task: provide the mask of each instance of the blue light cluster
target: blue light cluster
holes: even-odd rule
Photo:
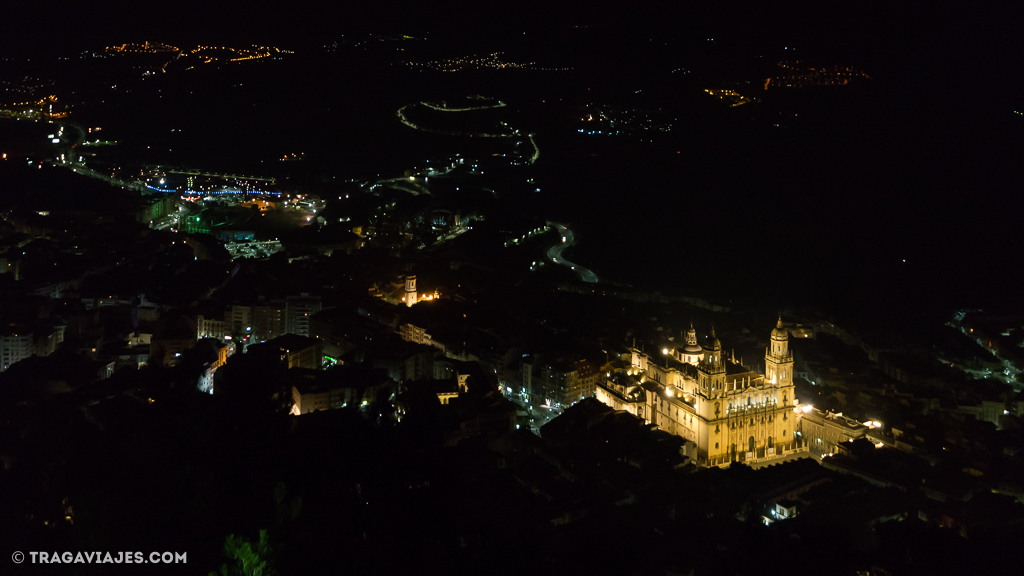
[[[203,196],[210,195],[233,195],[242,194],[261,195],[282,196],[281,192],[260,191],[256,190],[238,191],[228,191],[211,191],[207,192],[191,191],[185,191],[181,193],[186,194]]]
[[[170,189],[162,189],[150,185],[146,185],[147,188],[160,192],[167,193],[180,193],[186,195],[195,195],[199,196],[216,195],[228,195],[245,194],[260,195],[281,196],[283,192],[276,192],[252,190],[240,191],[211,191],[207,192],[187,190],[182,191]]]

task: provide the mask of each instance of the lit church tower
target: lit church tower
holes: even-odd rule
[[[703,356],[703,350],[697,341],[696,331],[691,323],[689,330],[686,334],[685,345],[682,351],[682,361],[688,364],[697,365]]]
[[[405,278],[405,302],[407,307],[413,306],[417,301],[416,275],[407,275]]]
[[[766,361],[765,379],[770,383],[780,388],[785,387],[792,387],[793,369],[794,362],[792,354],[788,349],[788,333],[782,326],[782,321],[779,317],[776,328],[772,330],[769,345],[766,350],[765,363]]]
[[[698,377],[700,388],[707,393],[715,390],[719,390],[723,387],[726,374],[726,367],[721,356],[722,352],[722,346],[715,334],[714,328],[712,328],[707,346],[704,349],[704,357],[702,361],[698,363]]]

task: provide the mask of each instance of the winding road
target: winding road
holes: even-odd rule
[[[475,133],[445,130],[430,128],[413,123],[405,114],[405,110],[412,106],[424,106],[440,111],[453,112],[503,107],[507,106],[502,102],[496,105],[462,108],[442,108],[426,101],[402,106],[395,112],[400,121],[407,126],[416,130],[443,135],[494,138],[517,139],[521,141],[522,137],[518,130],[512,129],[507,133],[496,134],[479,132]],[[527,138],[533,148],[533,153],[525,160],[529,164],[534,164],[540,156],[540,151],[534,139],[535,133],[528,133]]]
[[[599,282],[598,276],[590,270],[566,260],[561,256],[564,250],[572,245],[574,241],[574,233],[562,223],[548,221],[547,225],[556,231],[561,241],[547,250],[546,257],[555,263],[570,267],[573,270],[579,275],[582,281],[589,283],[595,283]]]

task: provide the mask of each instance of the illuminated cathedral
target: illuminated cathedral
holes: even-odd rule
[[[681,436],[695,445],[694,457],[699,464],[713,466],[731,463],[770,460],[802,449],[796,432],[798,428],[793,380],[793,356],[789,348],[789,337],[779,318],[765,352],[765,374],[760,374],[723,355],[722,346],[712,329],[705,347],[698,344],[695,329],[691,326],[682,345],[661,350],[661,356],[651,356],[635,348],[630,349],[630,367],[625,374],[598,385],[597,398],[612,407],[631,412],[664,431]]]

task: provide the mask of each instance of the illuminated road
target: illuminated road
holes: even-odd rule
[[[509,133],[502,133],[496,134],[479,132],[475,133],[428,128],[414,123],[406,116],[405,111],[408,107],[420,105],[443,111],[460,111],[503,107],[505,104],[483,106],[474,108],[448,109],[441,108],[426,102],[404,105],[397,110],[396,114],[401,122],[407,126],[416,130],[442,135],[492,138],[521,139],[522,137],[518,130],[511,129]],[[527,137],[533,149],[531,156],[526,160],[528,164],[534,164],[539,157],[540,151],[534,139],[534,133],[528,133]]]
[[[419,103],[421,104],[435,110],[445,112],[452,112],[469,111],[489,109],[504,107],[507,105],[503,102],[499,101],[495,104],[452,108],[438,105],[433,103],[424,101]]]
[[[163,171],[169,174],[177,174],[227,179],[240,180],[247,180],[267,182],[271,184],[275,184],[277,179],[270,177],[245,176],[232,174],[206,173],[195,170],[183,170],[167,169]],[[160,169],[160,166],[151,166],[147,165],[143,167],[149,170]]]
[[[113,178],[109,176],[99,173],[87,167],[85,164],[68,162],[63,163],[51,162],[55,166],[61,166],[71,168],[73,172],[97,179],[101,180],[111,185],[127,189],[131,189],[148,194],[149,189],[141,183],[135,182],[130,182]]]
[[[405,110],[411,106],[424,105],[424,103],[404,105],[395,112],[402,123],[409,127],[417,130],[439,134],[459,136],[473,136],[489,138],[519,138],[518,134],[514,131],[507,133],[502,133],[496,134],[479,132],[475,133],[460,131],[434,129],[421,126],[412,122],[405,114]]]
[[[965,327],[963,322],[967,314],[966,310],[955,313],[953,319],[946,324],[959,330],[964,336],[973,341],[980,347],[991,353],[993,358],[999,360],[1002,364],[995,373],[989,366],[983,369],[973,369],[963,364],[955,364],[950,362],[950,367],[954,366],[977,380],[1001,380],[1006,379],[1006,383],[1016,392],[1024,391],[1024,370],[1014,363],[1013,359],[1001,356],[997,350],[984,343],[989,337],[974,334],[972,329]],[[950,361],[942,357],[936,356],[937,359],[945,363]]]
[[[529,160],[529,164],[534,164],[540,156],[540,151],[534,139],[534,135],[535,134],[531,133],[527,136],[530,142],[534,149],[534,151]]]
[[[599,280],[596,274],[589,270],[562,258],[561,254],[564,250],[572,245],[574,241],[574,233],[563,224],[550,221],[546,224],[557,232],[559,236],[560,242],[547,250],[547,258],[552,262],[566,266],[575,271],[580,277],[582,281],[590,283],[597,283]]]

